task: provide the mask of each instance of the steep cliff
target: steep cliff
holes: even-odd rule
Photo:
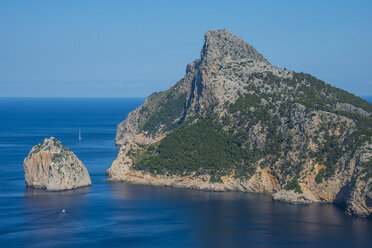
[[[44,142],[34,146],[27,157],[25,158],[24,162],[25,180],[28,187],[43,188],[49,191],[58,191],[82,187],[91,185],[91,181],[87,170],[82,163],[73,152],[61,144],[62,143],[53,137],[49,139],[45,139]]]
[[[186,76],[168,90],[150,95],[144,104],[129,114],[126,120],[118,125],[116,143],[121,146],[118,156],[107,173],[111,180],[120,180],[135,183],[193,188],[204,190],[231,190],[269,193],[277,200],[295,203],[325,202],[343,205],[348,213],[365,217],[370,216],[372,211],[372,197],[371,193],[372,181],[372,105],[358,97],[323,82],[310,75],[279,68],[272,65],[251,46],[238,37],[225,30],[207,31],[200,58],[187,65]]]

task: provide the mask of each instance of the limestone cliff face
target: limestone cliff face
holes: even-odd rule
[[[73,152],[61,144],[62,143],[53,137],[52,137],[33,147],[28,156],[25,158],[24,162],[25,180],[28,187],[43,188],[49,191],[58,191],[87,186],[91,185],[91,181],[87,170],[82,163]]]
[[[253,48],[238,37],[226,30],[206,31],[200,58],[187,65],[185,77],[166,91],[153,94],[147,98],[144,104],[129,114],[126,120],[118,125],[116,143],[121,146],[118,156],[107,173],[111,180],[121,180],[135,183],[192,188],[203,190],[231,190],[268,193],[273,195],[274,199],[294,203],[326,202],[344,205],[347,213],[365,217],[370,216],[372,211],[371,187],[372,183],[372,158],[371,137],[372,133],[371,104],[349,93],[331,86],[309,75],[275,67]]]

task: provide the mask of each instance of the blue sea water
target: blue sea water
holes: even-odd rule
[[[144,99],[136,98],[99,98],[95,99],[57,98],[0,98],[0,247],[175,247],[372,247],[372,221],[345,215],[341,208],[326,204],[314,204],[309,206],[291,205],[272,201],[268,195],[234,192],[203,192],[191,190],[103,182],[106,178],[105,172],[117,155],[117,150],[114,143],[116,125],[123,120],[127,114],[141,104]],[[23,161],[32,147],[49,136],[54,136],[67,146],[83,161],[91,175],[92,187],[60,192],[49,192],[39,189],[26,188],[24,180]],[[79,143],[78,136],[81,129],[83,139]]]

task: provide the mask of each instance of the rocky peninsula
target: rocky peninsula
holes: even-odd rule
[[[350,93],[332,86],[308,74],[299,73],[272,65],[258,52],[241,38],[225,30],[206,31],[200,58],[187,65],[185,76],[168,90],[150,95],[142,106],[130,113],[117,129],[116,144],[120,146],[118,157],[107,171],[110,180],[134,183],[221,191],[229,190],[272,194],[275,200],[305,204],[314,202],[341,204],[347,213],[363,217],[370,217],[372,212],[372,104]]]

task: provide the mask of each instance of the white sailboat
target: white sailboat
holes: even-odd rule
[[[79,130],[79,138],[78,136],[79,141],[82,140],[81,134],[81,130]]]

